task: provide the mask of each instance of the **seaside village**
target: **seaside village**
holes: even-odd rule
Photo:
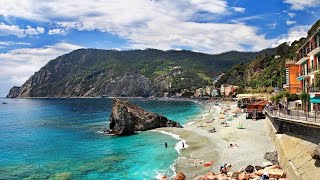
[[[197,129],[195,134],[200,135],[202,139],[213,133],[220,133],[220,135],[225,141],[221,141],[216,139],[213,145],[223,152],[219,158],[212,155],[212,159],[208,158],[213,152],[206,149],[207,155],[202,157],[197,154],[193,154],[187,148],[181,152],[186,157],[177,161],[177,173],[174,180],[194,179],[203,180],[236,179],[242,180],[253,179],[307,179],[313,180],[320,179],[320,81],[320,28],[318,28],[303,45],[298,48],[296,59],[288,59],[285,64],[286,74],[286,81],[283,85],[283,88],[275,88],[270,91],[255,93],[242,94],[238,93],[239,86],[223,84],[219,87],[211,86],[202,87],[195,90],[193,97],[199,99],[204,103],[211,103],[209,111],[215,108],[216,114],[209,116],[201,116],[199,121],[191,122],[186,129],[193,127]],[[244,157],[248,159],[246,162],[256,162],[256,164],[242,164],[237,157]],[[253,161],[258,156],[262,156],[270,163]],[[186,143],[194,140],[187,135],[180,132],[181,138],[186,138]],[[267,131],[269,141],[263,141],[263,137],[260,133]],[[225,74],[222,74],[214,79],[215,84]],[[270,152],[263,152],[269,148],[274,145],[274,151]],[[228,158],[224,154],[231,154],[236,157]],[[253,146],[248,141],[257,141]],[[187,167],[179,168],[179,166],[186,166],[186,164],[192,164]],[[247,141],[243,140],[239,140],[242,138],[248,138]],[[161,179],[167,179],[166,175]],[[200,150],[194,149],[195,153]],[[261,123],[261,119],[266,120]],[[251,136],[256,136],[255,140]]]

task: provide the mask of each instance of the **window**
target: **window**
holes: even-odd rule
[[[319,47],[320,45],[320,34],[318,34],[316,40],[316,46]]]

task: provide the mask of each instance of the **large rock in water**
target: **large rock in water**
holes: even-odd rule
[[[110,129],[112,134],[121,136],[122,135],[129,135],[134,134],[135,131],[144,131],[162,127],[177,127],[181,128],[182,126],[178,123],[174,121],[169,120],[165,117],[145,110],[127,101],[121,100],[114,97],[113,102],[112,113],[110,117]]]

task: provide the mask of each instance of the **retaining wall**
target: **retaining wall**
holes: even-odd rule
[[[317,145],[320,141],[320,130],[319,128],[303,126],[298,124],[287,122],[280,121],[275,118],[266,115],[266,126],[270,136],[277,149],[278,153],[278,160],[281,166],[285,171],[290,179],[295,180],[311,180],[320,179],[320,164],[319,160],[315,160],[310,157],[309,151]]]

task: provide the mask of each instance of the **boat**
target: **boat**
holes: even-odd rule
[[[9,104],[6,102],[2,102],[2,104]]]

